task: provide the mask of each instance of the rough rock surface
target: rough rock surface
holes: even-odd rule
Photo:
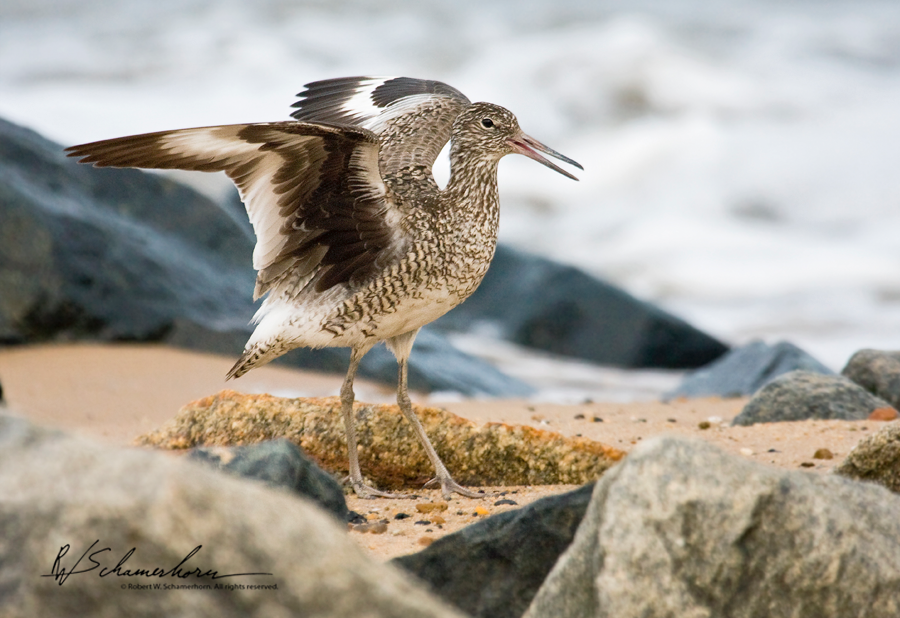
[[[135,449],[114,449],[32,426],[7,416],[0,416],[0,592],[2,616],[187,617],[289,616],[322,617],[462,617],[422,589],[396,568],[370,561],[347,536],[344,528],[308,501],[250,482],[223,475],[198,464]],[[155,586],[209,586],[201,589],[127,589],[128,585]],[[135,575],[138,570],[152,573],[157,568],[157,576]],[[272,573],[267,575],[222,576],[243,573]],[[250,589],[256,585],[276,586],[272,589]],[[66,545],[70,549],[55,563]],[[204,573],[218,572],[218,580]],[[197,553],[182,562],[199,545]]]
[[[795,345],[784,341],[771,345],[758,340],[737,348],[733,349],[712,363],[688,374],[677,388],[665,395],[668,400],[678,397],[706,397],[710,396],[733,397],[751,396],[774,379],[791,371],[800,370],[829,375],[834,373],[823,364]]]
[[[840,465],[833,471],[837,474],[863,481],[870,481],[884,486],[894,492],[900,493],[900,422],[892,422],[877,432],[859,442]]]
[[[601,364],[630,368],[695,368],[708,364],[727,351],[727,346],[676,317],[611,285],[596,279],[576,268],[500,246],[481,286],[465,303],[436,322],[435,327],[468,332],[480,324],[492,333],[519,344],[567,356],[582,358]]]
[[[873,394],[886,401],[894,407],[900,409],[900,351],[885,351],[866,349],[857,352],[852,356],[842,371],[843,375]]]
[[[565,438],[557,434],[528,427],[491,423],[481,426],[443,410],[415,405],[415,410],[439,455],[458,482],[473,485],[579,484],[594,480],[625,454],[621,451],[584,438]],[[182,449],[200,446],[237,446],[284,437],[298,445],[326,471],[347,474],[347,455],[344,426],[338,397],[285,399],[266,395],[246,395],[227,390],[187,405],[170,421],[161,428],[136,439],[138,444],[171,449]],[[357,403],[354,408],[357,420],[361,467],[366,476],[386,488],[419,487],[432,478],[434,471],[410,424],[395,405],[372,405]]]
[[[262,481],[271,487],[278,487],[293,491],[317,503],[320,507],[333,514],[341,521],[346,521],[350,515],[341,485],[306,456],[299,447],[284,438],[247,446],[229,447],[208,447],[193,449],[188,455],[190,459],[211,465],[218,469],[235,475]]]
[[[844,618],[851,615],[884,618],[900,616],[900,498],[883,488],[837,477],[779,470],[724,453],[703,441],[678,438],[655,438],[642,444],[597,483],[593,499],[571,546],[558,561],[526,613],[526,618],[622,617],[699,617]]]
[[[571,542],[588,506],[593,490],[593,483],[574,491],[541,499],[523,508],[495,515],[438,540],[423,551],[394,559],[393,563],[405,569],[427,583],[434,593],[473,617],[496,618],[519,618],[527,608],[540,586],[558,558]]]
[[[231,204],[222,207],[190,189],[160,176],[129,169],[96,169],[64,157],[63,148],[20,126],[0,121],[0,343],[29,343],[51,340],[117,340],[160,341],[191,349],[238,356],[253,329],[248,324],[256,309],[251,297],[255,278],[251,257],[254,241],[246,217]],[[423,391],[456,391],[467,395],[528,396],[533,389],[484,362],[456,350],[438,333],[422,332],[409,362],[409,387]],[[345,373],[349,362],[349,350],[295,350],[278,360],[298,367]],[[359,375],[395,385],[397,377],[396,361],[384,346],[375,347],[362,361]]]
[[[865,420],[876,409],[890,407],[888,403],[876,397],[842,376],[817,374],[805,371],[792,371],[772,381],[755,395],[733,421],[734,425],[749,425],[762,422],[775,422],[811,419]]]

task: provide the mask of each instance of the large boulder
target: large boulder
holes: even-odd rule
[[[158,175],[127,169],[100,169],[78,164],[65,157],[61,147],[26,129],[0,119],[0,344],[74,339],[160,341],[187,348],[238,356],[253,329],[247,324],[257,308],[251,300],[255,275],[250,265],[254,239],[245,218],[232,203],[221,206],[190,189]],[[456,350],[437,333],[422,333],[409,363],[410,388],[423,391],[455,391],[468,395],[525,396],[533,390],[484,362]],[[347,368],[350,351],[331,348],[322,350],[297,350],[281,358],[294,366],[343,373]],[[396,364],[390,352],[380,345],[363,359],[359,375],[396,384]]]
[[[7,416],[0,416],[0,592],[3,616],[187,617],[278,616],[331,617],[458,617],[462,615],[438,601],[394,567],[370,561],[346,535],[346,529],[306,500],[158,453],[103,447],[55,432],[37,428]]]
[[[900,351],[886,351],[866,349],[857,352],[852,356],[842,371],[843,375],[878,397],[888,402],[895,408],[900,409]]]
[[[668,400],[678,397],[738,397],[751,396],[764,386],[776,378],[791,371],[800,370],[829,375],[834,373],[829,368],[801,349],[791,343],[783,341],[772,345],[759,341],[755,341],[733,349],[712,363],[689,373],[677,388],[665,395]]]
[[[426,583],[435,594],[474,617],[495,618],[519,618],[525,611],[558,558],[571,542],[588,506],[593,490],[593,483],[573,491],[541,499],[523,508],[498,514],[468,526],[457,532],[439,539],[423,551],[394,559],[393,563],[405,569]]]
[[[883,488],[836,477],[780,470],[726,454],[704,441],[679,438],[654,438],[643,443],[597,483],[592,501],[573,542],[554,567],[526,614],[526,618],[623,617],[742,617],[843,618],[849,616],[887,618],[900,616],[900,498]]]
[[[438,328],[467,331],[476,326],[518,344],[566,356],[582,358],[599,364],[630,368],[696,368],[712,362],[728,350],[727,346],[676,317],[651,304],[637,299],[621,289],[599,280],[578,269],[499,245],[490,269],[480,287],[465,303],[436,322]]]
[[[882,408],[890,408],[889,404],[866,391],[843,376],[821,374],[797,370],[780,376],[761,389],[746,405],[732,424],[745,426],[757,423],[820,419],[861,420],[868,418],[873,411]]]

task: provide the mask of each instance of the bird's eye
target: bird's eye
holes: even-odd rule
[[[491,128],[494,126],[494,122],[489,118],[483,118],[481,122],[482,126],[486,128]]]

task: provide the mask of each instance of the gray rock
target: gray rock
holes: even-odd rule
[[[283,488],[297,493],[313,501],[343,522],[348,520],[350,515],[341,485],[305,455],[299,447],[284,438],[251,445],[231,447],[203,447],[192,449],[188,455],[190,459],[211,465],[218,469],[235,475],[262,481],[271,487]]]
[[[710,363],[728,350],[727,346],[676,317],[611,285],[596,279],[578,269],[499,245],[489,271],[477,291],[463,304],[437,321],[434,327],[467,332],[479,324],[492,333],[516,343],[562,355],[586,359],[596,363],[628,368],[696,368]]]
[[[0,286],[0,342],[21,343],[55,339],[134,340],[163,340],[175,316],[220,330],[244,325],[252,311],[253,272],[242,261],[252,248],[242,231],[231,223],[216,204],[179,184],[133,170],[102,170],[79,165],[64,156],[61,147],[24,128],[0,120]]]
[[[731,350],[717,360],[688,374],[677,388],[666,394],[666,400],[678,397],[706,397],[710,396],[731,397],[750,396],[777,377],[794,370],[801,370],[828,375],[835,373],[804,351],[791,343],[784,341],[771,345],[758,340]]]
[[[623,617],[700,617],[843,618],[848,616],[897,617],[900,609],[900,498],[880,487],[831,476],[780,470],[723,453],[704,441],[679,438],[653,438],[635,448],[623,462],[598,480],[591,504],[571,546],[558,561],[526,613],[526,618]]]
[[[885,351],[866,349],[857,352],[852,356],[843,370],[842,374],[868,391],[886,401],[895,408],[900,409],[900,351]]]
[[[246,217],[232,202],[221,207],[190,189],[161,177],[136,170],[96,169],[66,158],[61,147],[22,127],[0,120],[0,343],[30,343],[49,340],[123,340],[160,341],[182,347],[238,357],[253,329],[247,324],[257,308],[251,300],[255,274],[251,267],[253,240]],[[409,387],[421,391],[456,391],[464,394],[515,397],[531,394],[532,389],[484,362],[458,351],[437,333],[421,333],[409,363]],[[297,350],[278,359],[291,366],[346,373],[350,351],[331,348],[322,350]],[[395,385],[397,365],[389,352],[381,345],[364,358],[358,375]]]
[[[475,617],[518,618],[526,609],[555,562],[571,542],[590,500],[593,489],[592,484],[571,492],[539,500],[523,508],[495,515],[437,540],[424,551],[394,559],[393,563],[404,568],[428,584],[431,590],[446,601]]]
[[[332,617],[359,616],[386,617],[461,617],[392,567],[370,561],[347,536],[344,528],[310,502],[254,483],[221,474],[195,463],[137,449],[114,449],[32,426],[7,416],[0,416],[0,592],[3,616],[189,617],[274,616]],[[126,571],[159,569],[163,573],[180,568],[181,576],[125,575]],[[131,586],[210,586],[202,589],[127,589]],[[276,589],[250,589],[251,585],[269,585]],[[272,573],[229,577],[225,574]],[[206,574],[208,570],[218,572],[218,580]]]
[[[877,483],[896,493],[900,493],[900,422],[892,422],[873,434],[860,441],[833,472],[850,478]]]
[[[792,371],[777,378],[764,387],[750,400],[733,422],[734,425],[751,425],[755,423],[820,419],[864,420],[876,409],[890,406],[884,401],[874,396],[844,377],[835,375],[828,376],[804,371]]]

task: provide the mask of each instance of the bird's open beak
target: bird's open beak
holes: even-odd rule
[[[559,173],[567,177],[577,181],[577,177],[557,166],[539,153],[542,152],[577,168],[583,170],[583,167],[578,163],[554,150],[525,134],[520,132],[518,136],[510,139],[515,151],[537,161]]]

